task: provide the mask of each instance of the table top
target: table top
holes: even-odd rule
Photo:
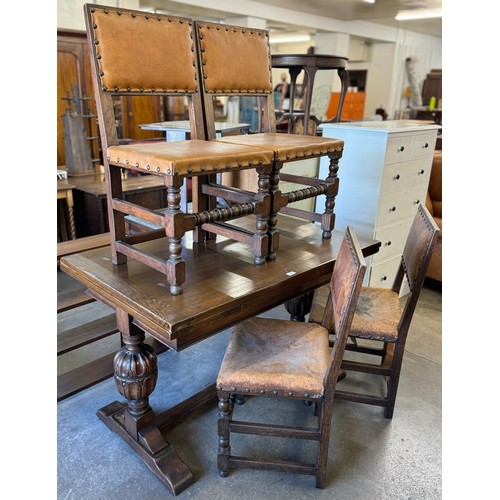
[[[271,56],[271,63],[272,67],[277,68],[304,67],[312,66],[318,69],[332,69],[345,68],[349,58],[334,55],[316,54],[276,54]]]
[[[73,189],[75,186],[75,184],[70,182],[66,179],[57,179],[57,191],[64,191]]]
[[[190,132],[190,124],[188,120],[179,120],[175,121],[169,121],[152,123],[142,124],[138,125],[141,129],[148,130],[175,131],[181,131]],[[247,130],[249,129],[249,124],[243,123],[215,122],[216,132],[226,133],[229,132]]]
[[[186,278],[183,295],[171,296],[165,275],[130,258],[125,265],[113,266],[109,247],[63,257],[59,265],[62,270],[82,283],[98,298],[109,306],[126,311],[141,328],[172,349],[182,349],[227,328],[244,319],[264,312],[328,282],[343,236],[343,231],[333,230],[332,240],[322,240],[320,226],[279,214],[280,244],[276,260],[260,266],[253,265],[254,257],[250,246],[223,237],[201,244],[193,243],[191,231],[184,236],[182,255],[186,262]],[[165,255],[169,248],[165,237],[139,245],[155,255]],[[361,247],[366,256],[376,253],[381,245],[377,240],[360,238]],[[256,218],[249,217],[232,221],[236,225],[252,229]]]

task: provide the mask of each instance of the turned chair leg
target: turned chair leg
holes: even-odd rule
[[[218,472],[220,477],[227,477],[229,469],[229,458],[231,450],[230,445],[230,432],[229,427],[234,405],[234,396],[229,398],[229,395],[224,395],[219,397],[218,429],[218,453],[217,462]]]

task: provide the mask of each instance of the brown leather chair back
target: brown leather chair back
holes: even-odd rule
[[[197,39],[200,62],[202,87],[207,123],[207,132],[209,140],[215,137],[213,102],[214,97],[219,95],[232,96],[245,96],[260,97],[259,104],[261,111],[261,118],[259,126],[259,132],[275,132],[275,123],[271,63],[271,55],[269,43],[269,31],[262,29],[254,29],[223,24],[195,21]]]
[[[86,4],[84,7],[88,38],[90,47],[93,82],[97,93],[96,98],[100,124],[103,150],[118,143],[116,135],[116,123],[111,95],[167,96],[187,95],[191,126],[191,138],[204,139],[204,132],[198,72],[198,64],[194,33],[194,22],[190,19],[125,9]]]

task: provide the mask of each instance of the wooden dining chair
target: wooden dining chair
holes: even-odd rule
[[[310,323],[256,317],[243,321],[233,329],[222,363],[217,380],[217,389],[219,400],[218,429],[219,438],[218,457],[219,476],[226,477],[230,469],[243,467],[284,471],[316,476],[316,487],[324,489],[335,388],[351,323],[366,267],[354,230],[347,228],[334,267],[330,283],[331,294],[324,320],[325,325],[335,324],[336,340],[333,349],[329,349],[329,330],[323,326]],[[234,420],[235,399],[242,396],[298,400],[316,403],[317,427],[309,427]],[[315,464],[299,461],[279,460],[267,457],[257,458],[250,456],[244,457],[233,453],[230,436],[235,433],[318,441]],[[246,403],[237,410],[244,411],[250,403]],[[301,410],[310,411],[310,407],[301,405]],[[277,416],[275,412],[270,412],[269,417]],[[272,447],[267,443],[266,450]]]
[[[358,303],[349,334],[350,341],[346,347],[347,351],[374,356],[377,362],[371,362],[364,357],[363,361],[359,360],[343,359],[342,370],[359,372],[385,377],[386,385],[385,394],[381,396],[372,394],[365,394],[339,389],[334,393],[336,399],[376,405],[384,407],[384,416],[389,419],[393,416],[403,360],[405,346],[410,326],[420,293],[422,289],[428,266],[438,239],[439,229],[426,207],[420,204],[408,235],[397,274],[391,288],[362,287]],[[315,290],[309,321],[325,325],[324,310],[330,292],[325,286]],[[400,290],[405,277],[411,292],[403,299],[405,303],[401,307]],[[334,331],[332,322],[330,329]]]
[[[256,220],[255,231],[245,234],[245,241],[252,246],[255,264],[264,264],[268,253],[269,237],[265,227],[272,207],[269,184],[274,154],[273,149],[206,141],[194,25],[190,19],[135,10],[86,4],[84,8],[92,69],[93,85],[100,132],[106,183],[108,215],[111,238],[112,262],[117,265],[125,263],[129,256],[165,274],[172,294],[180,294],[185,280],[185,263],[182,253],[182,238],[187,231],[194,231],[194,241],[203,243],[212,223],[231,220],[255,214]],[[155,142],[120,144],[117,129],[118,118],[115,113],[113,97],[130,96],[185,96],[188,104],[191,140],[176,142]],[[195,199],[191,214],[181,211],[181,189],[186,179],[205,179],[207,173],[237,171],[251,168],[258,172],[258,186],[253,193],[243,193],[224,186],[212,187],[203,193],[204,200]],[[158,212],[123,199],[122,171],[160,176],[167,189],[167,208]],[[165,255],[151,255],[143,243],[148,240],[167,236]],[[160,229],[132,235],[126,233],[126,217]],[[218,208],[215,204],[217,197],[232,201],[229,207]],[[236,228],[229,236],[236,234]]]
[[[274,162],[270,182],[272,197],[272,210],[267,229],[271,239],[270,260],[274,259],[279,245],[279,234],[277,226],[278,212],[321,223],[324,239],[330,238],[335,223],[334,206],[339,184],[337,175],[344,144],[343,140],[306,135],[276,133],[269,32],[263,29],[254,29],[223,24],[195,21],[201,73],[201,88],[206,119],[207,137],[212,142],[253,146],[274,150]],[[251,96],[256,98],[259,118],[259,132],[243,135],[226,136],[216,139],[214,101],[218,96]],[[326,156],[331,159],[327,179],[321,180],[300,174],[279,173],[285,163]],[[289,206],[298,201],[314,198],[320,195],[326,195],[325,209],[322,214]],[[279,190],[279,180],[298,185],[296,190],[284,193]]]

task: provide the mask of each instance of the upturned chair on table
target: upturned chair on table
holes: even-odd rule
[[[429,212],[423,205],[419,206],[408,235],[398,272],[391,288],[362,287],[358,303],[349,334],[351,342],[347,344],[346,350],[358,353],[372,355],[378,359],[379,363],[343,359],[342,370],[359,372],[385,377],[386,382],[385,396],[365,394],[339,389],[335,392],[335,398],[350,401],[382,406],[386,418],[392,418],[398,389],[405,347],[409,329],[421,290],[423,286],[428,266],[438,239],[439,229]],[[326,286],[315,290],[309,321],[325,325],[325,305],[328,301],[329,290]],[[399,295],[404,277],[406,278],[410,291],[402,308]],[[365,341],[374,341],[382,347],[373,346],[373,342]],[[333,323],[330,327],[333,332]]]
[[[252,214],[256,215],[256,230],[249,236],[234,228],[225,234],[235,239],[243,239],[252,246],[256,264],[263,264],[268,254],[270,239],[265,227],[271,210],[269,181],[275,152],[270,148],[206,141],[197,52],[193,21],[189,19],[126,9],[86,4],[84,8],[93,75],[93,84],[100,131],[107,191],[109,223],[113,264],[122,264],[131,257],[165,274],[172,294],[180,294],[185,280],[185,264],[182,254],[182,238],[187,231],[194,231],[194,241],[203,242],[213,222],[231,220]],[[119,145],[113,96],[187,96],[191,134],[191,140],[171,143],[160,142]],[[252,168],[258,172],[258,185],[254,193],[244,193],[221,186],[213,186],[193,202],[193,213],[184,213],[181,209],[181,189],[186,178],[205,179],[207,174]],[[122,200],[121,170],[161,176],[167,188],[168,207],[160,212]],[[131,216],[162,229],[134,235],[126,235],[126,218]],[[165,236],[169,239],[166,247],[168,258],[150,254],[141,242]],[[214,201],[218,196],[235,202],[228,207],[217,208]]]
[[[309,323],[256,317],[242,322],[234,328],[225,353],[217,380],[217,389],[219,400],[218,430],[219,435],[218,462],[219,475],[227,477],[229,469],[243,467],[284,471],[316,476],[316,487],[324,489],[334,395],[338,376],[351,323],[366,267],[354,230],[348,227],[337,257],[329,286],[331,293],[322,326]],[[298,400],[316,403],[317,427],[282,425],[233,420],[236,396],[244,396]],[[233,454],[230,437],[234,433],[318,441],[316,463],[266,458],[243,457]],[[333,349],[329,348],[329,329],[325,327],[334,324],[336,337]],[[244,412],[249,402],[237,409]],[[301,405],[301,410],[310,411],[310,407]],[[265,450],[272,448],[268,443]],[[270,417],[277,415],[271,412]]]
[[[272,198],[272,208],[267,230],[272,241],[268,258],[274,260],[279,244],[279,234],[277,226],[278,212],[321,223],[324,239],[330,238],[335,223],[334,206],[339,184],[337,175],[344,144],[342,140],[304,135],[276,133],[269,35],[268,30],[247,28],[222,24],[195,21],[198,51],[200,59],[201,83],[208,138],[211,142],[237,145],[254,146],[274,151],[274,160],[270,183]],[[216,139],[215,131],[214,98],[221,95],[228,96],[252,96],[258,98],[258,103],[260,128],[258,133],[243,135],[226,136]],[[325,180],[321,180],[300,175],[280,174],[281,169],[285,163],[294,161],[320,157],[327,155],[330,159],[329,175]],[[298,201],[319,196],[326,195],[325,212],[320,214],[287,206]],[[278,187],[281,180],[301,185],[300,189],[282,193]]]

